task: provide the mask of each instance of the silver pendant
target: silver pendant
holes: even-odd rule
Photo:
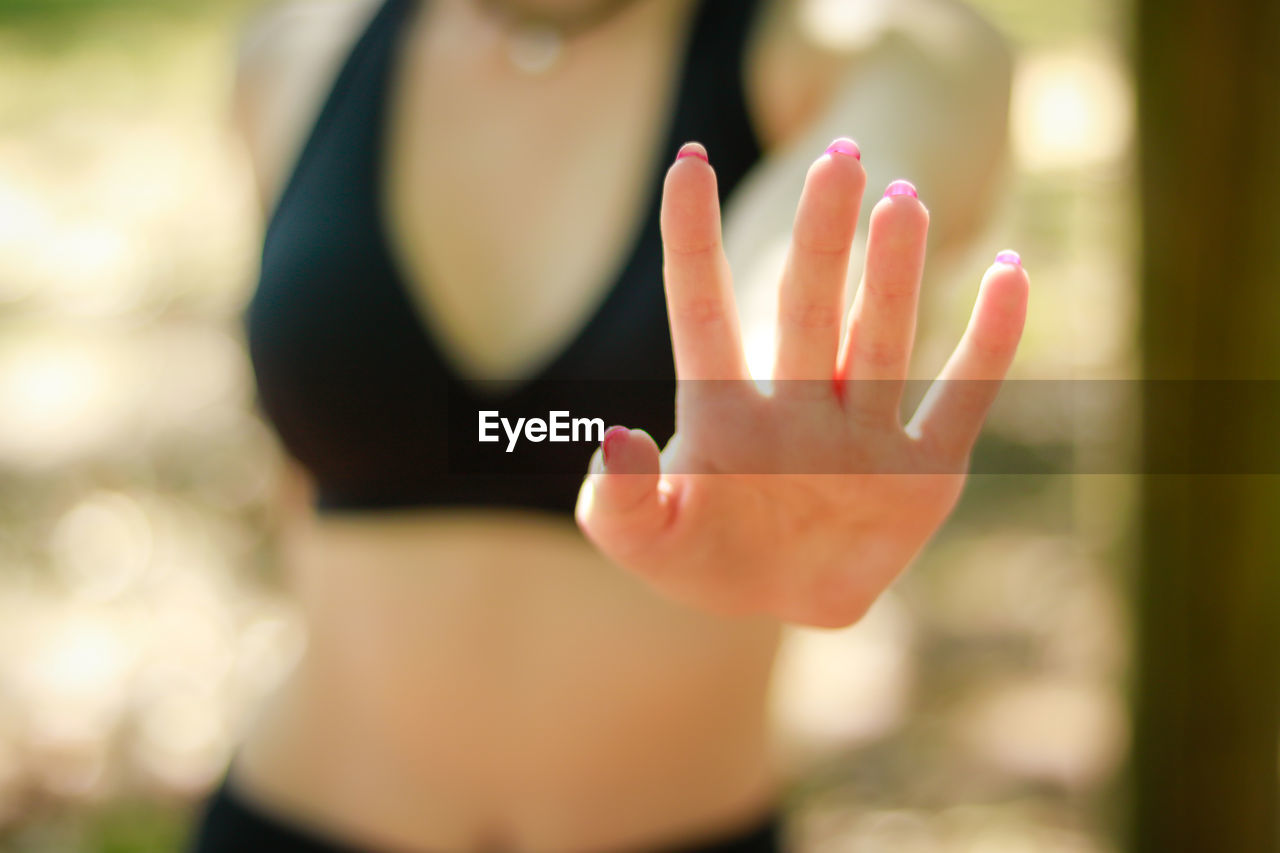
[[[518,26],[507,35],[506,51],[508,59],[516,70],[529,75],[540,75],[546,73],[557,64],[564,51],[564,36],[555,28],[546,24],[535,23]]]

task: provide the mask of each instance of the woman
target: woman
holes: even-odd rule
[[[199,832],[198,850],[770,850],[781,844],[764,701],[781,622],[837,626],[854,622],[938,527],[959,493],[965,460],[997,383],[942,383],[906,432],[897,424],[897,383],[906,372],[929,215],[911,184],[896,181],[870,216],[865,277],[844,334],[845,279],[867,171],[913,171],[940,224],[933,240],[952,245],[969,233],[989,195],[1003,136],[1008,66],[991,32],[962,11],[939,2],[876,18],[843,44],[817,45],[789,0],[392,0],[289,10],[263,26],[245,50],[237,102],[270,221],[248,328],[261,403],[296,463],[283,540],[285,561],[309,623],[305,657],[253,726]],[[443,424],[445,413],[563,408],[594,416],[594,388],[621,386],[628,427],[609,431],[585,481],[563,463],[581,464],[582,447],[555,448],[538,474],[460,469],[466,434]],[[1000,380],[1020,335],[1028,282],[1012,254],[987,270],[970,327],[943,374],[952,379]],[[794,211],[797,163],[809,166],[775,309],[752,310],[779,210]],[[754,397],[743,347],[778,318],[773,396]],[[741,247],[722,252],[719,201],[728,199]],[[845,137],[827,145],[831,126],[857,129],[862,149]],[[745,311],[740,329],[729,269],[734,268]],[[670,379],[685,381],[673,411]]]

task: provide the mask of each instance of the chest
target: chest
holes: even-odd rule
[[[400,65],[393,79],[386,147],[389,181],[384,189],[388,241],[418,315],[460,374],[481,379],[521,379],[535,373],[556,355],[601,305],[636,244],[656,191],[652,179],[665,156],[666,124],[676,83],[680,20],[673,18],[624,40],[570,43],[560,66],[536,77],[518,75],[480,34],[463,32],[469,24],[444,18],[424,21],[407,34]]]
[[[536,89],[485,83],[477,68],[428,49],[417,55],[399,15],[409,4],[388,4],[344,67],[265,236],[261,279],[245,319],[260,401],[291,454],[313,473],[321,508],[495,504],[571,510],[581,480],[582,448],[574,444],[532,443],[517,477],[510,457],[476,441],[476,412],[483,408],[532,417],[559,410],[643,428],[663,442],[673,430],[674,373],[662,285],[662,255],[657,209],[663,169],[680,141],[697,138],[715,153],[722,202],[760,157],[738,85],[745,6],[723,0],[699,6],[705,12],[687,35],[639,43],[634,56],[599,56],[583,67],[590,73]],[[396,57],[395,42],[410,50]]]

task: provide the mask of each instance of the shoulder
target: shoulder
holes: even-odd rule
[[[248,150],[264,206],[268,206],[280,190],[345,57],[377,8],[377,0],[297,0],[269,7],[251,18],[242,29],[235,60],[234,119]]]
[[[840,104],[850,88],[903,87],[916,92],[947,93],[946,101],[957,107],[980,100],[1003,111],[1011,78],[1012,56],[1003,36],[979,14],[958,0],[765,0],[748,51],[746,80],[755,119],[766,144],[773,148],[794,140]],[[957,93],[962,96],[959,104],[951,99]]]

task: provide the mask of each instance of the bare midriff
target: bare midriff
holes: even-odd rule
[[[410,850],[625,851],[730,833],[767,813],[776,797],[765,700],[779,629],[771,620],[712,616],[665,600],[596,553],[568,518],[523,511],[451,510],[313,515],[291,527],[281,552],[306,620],[310,640],[301,662],[256,721],[232,769],[232,786],[265,810],[337,838],[368,846]]]

